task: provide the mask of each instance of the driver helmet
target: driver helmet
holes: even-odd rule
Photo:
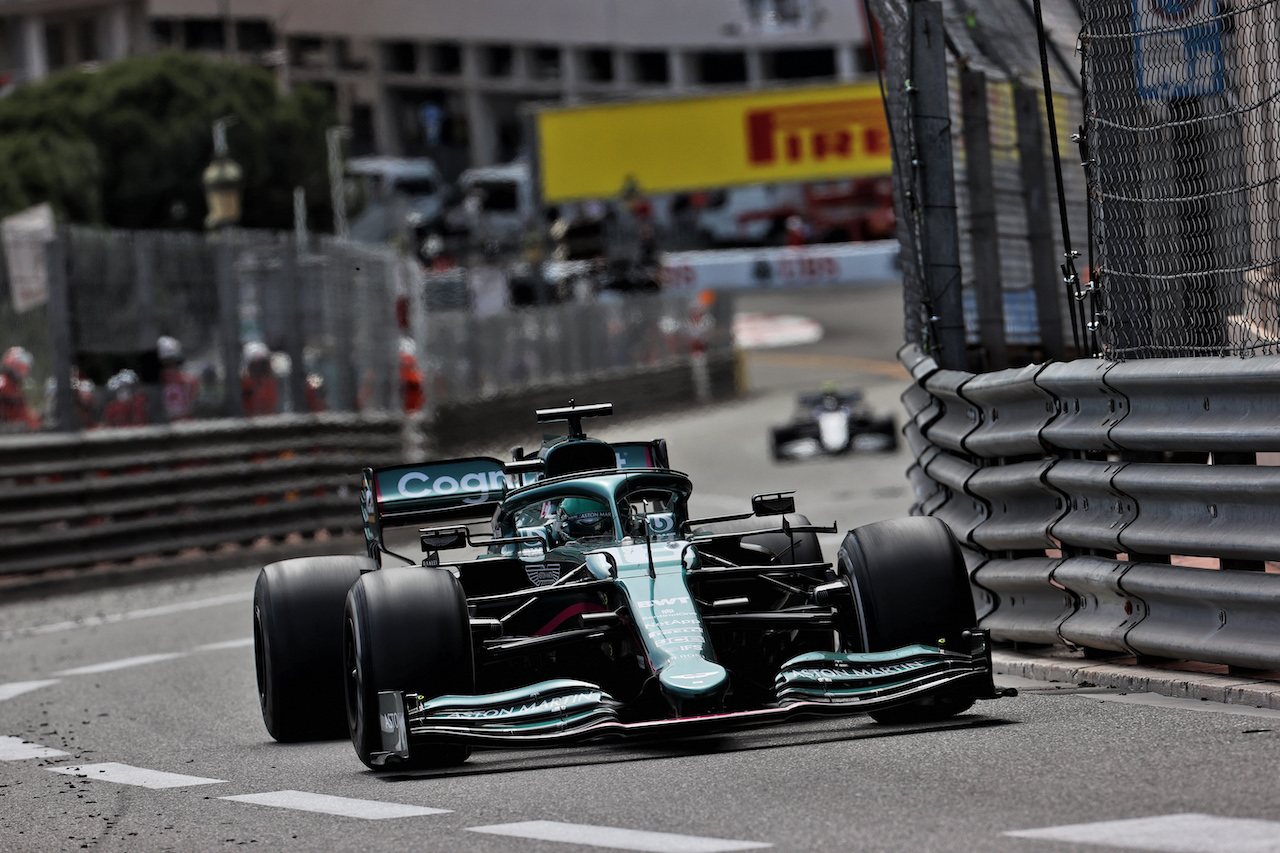
[[[157,343],[157,355],[161,362],[168,363],[179,362],[182,358],[182,349],[181,344],[176,338],[166,335],[158,338]]]
[[[33,362],[33,358],[30,352],[21,346],[11,346],[4,354],[3,358],[0,362],[0,366],[10,371],[22,379],[26,379],[30,374]]]
[[[605,535],[612,533],[612,517],[606,506],[598,501],[581,498],[568,498],[562,501],[557,511],[558,527],[571,539]]]
[[[123,369],[109,379],[107,385],[108,391],[114,396],[125,400],[130,399],[138,385],[138,376],[133,370]]]

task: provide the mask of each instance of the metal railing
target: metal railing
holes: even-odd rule
[[[899,354],[916,381],[903,397],[910,418],[904,430],[915,459],[908,475],[916,494],[913,512],[946,520],[964,546],[983,626],[998,640],[1034,643],[1064,643],[1089,649],[1264,669],[1280,668],[1280,636],[1273,630],[1280,613],[1280,574],[1265,571],[1267,562],[1280,559],[1280,467],[1255,464],[1259,453],[1280,451],[1276,398],[1280,389],[1280,356],[1239,359],[1165,359],[1126,363],[1087,361],[1043,364],[979,375],[941,369],[917,347],[908,344]]]

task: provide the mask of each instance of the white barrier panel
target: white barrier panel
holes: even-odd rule
[[[874,284],[900,282],[899,243],[895,240],[873,242],[821,244],[791,247],[695,251],[664,254],[662,261],[662,276],[665,286],[680,289],[772,288]]]

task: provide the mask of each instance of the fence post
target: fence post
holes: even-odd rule
[[[293,413],[308,412],[306,398],[306,368],[303,357],[303,313],[301,309],[301,283],[297,258],[301,245],[297,240],[285,237],[281,242],[282,284],[282,309],[285,316],[283,343],[291,364],[288,382],[289,394]]]
[[[160,333],[157,315],[154,269],[155,245],[151,234],[136,231],[131,234],[133,245],[135,295],[137,307],[137,347],[140,353],[156,352],[158,338]],[[164,404],[161,376],[151,376],[145,369],[140,377],[146,406],[147,423],[166,423],[168,419]],[[159,367],[158,358],[150,364]]]
[[[912,29],[910,79],[912,83],[910,106],[917,153],[923,227],[923,278],[935,350],[932,354],[939,365],[946,369],[964,370],[968,366],[962,304],[961,281],[945,48],[945,33],[941,5],[937,0],[915,0],[910,4]]]
[[[1063,360],[1065,355],[1060,299],[1062,280],[1055,262],[1055,247],[1049,194],[1045,177],[1043,130],[1040,119],[1038,91],[1030,87],[1015,84],[1014,91],[1015,116],[1020,175],[1027,225],[1033,284],[1041,343],[1046,359]]]
[[[71,385],[72,353],[71,319],[67,262],[67,244],[71,238],[66,229],[55,232],[54,237],[46,246],[46,265],[48,277],[48,299],[46,311],[53,364],[53,375],[56,380],[53,420],[54,429],[69,433],[76,429],[74,414],[74,391]]]
[[[225,376],[222,413],[225,417],[238,418],[244,416],[239,377],[241,354],[239,314],[239,289],[233,266],[233,256],[234,248],[228,240],[228,234],[222,234],[214,246],[215,276],[219,309],[219,332],[221,353]]]
[[[960,74],[960,91],[966,179],[970,200],[970,221],[973,262],[973,283],[977,308],[980,343],[987,353],[987,369],[996,370],[1009,367],[1004,318],[1003,294],[987,102],[987,82],[984,72],[962,68]]]

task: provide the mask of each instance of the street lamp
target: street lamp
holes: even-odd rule
[[[233,116],[216,120],[213,125],[214,159],[204,171],[202,177],[208,211],[205,222],[205,228],[213,230],[235,224],[240,220],[243,172],[239,164],[229,157],[225,129],[236,120]]]

